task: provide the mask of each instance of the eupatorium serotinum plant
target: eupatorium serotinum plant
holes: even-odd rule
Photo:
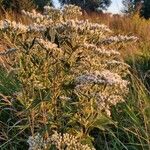
[[[133,36],[121,36],[123,35],[114,36],[111,30],[106,26],[102,24],[92,23],[87,20],[77,19],[82,15],[79,7],[71,5],[65,5],[62,9],[58,9],[46,6],[43,14],[39,13],[34,10],[31,12],[21,11],[28,18],[30,18],[32,23],[26,25],[18,22],[7,20],[0,21],[0,31],[5,39],[9,39],[15,50],[15,59],[12,66],[20,82],[21,86],[20,92],[16,93],[16,99],[19,100],[24,109],[23,116],[28,118],[26,123],[30,126],[31,136],[28,141],[31,150],[45,150],[52,147],[59,150],[68,149],[68,150],[93,149],[92,139],[89,134],[92,129],[95,128],[104,129],[104,124],[110,123],[111,113],[111,107],[124,101],[128,93],[128,83],[127,78],[129,66],[122,61],[119,51],[117,51],[116,46],[118,44],[130,41],[135,41],[138,39]],[[5,54],[9,53],[9,49]]]

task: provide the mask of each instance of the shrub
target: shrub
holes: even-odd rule
[[[128,83],[127,78],[129,66],[123,62],[117,49],[117,45],[134,40],[136,42],[137,38],[133,36],[129,37],[120,35],[116,36],[112,36],[112,31],[104,25],[90,23],[88,20],[78,20],[78,16],[81,16],[80,8],[72,5],[67,5],[62,9],[56,9],[48,6],[44,7],[45,11],[44,14],[37,13],[34,9],[32,12],[21,11],[22,13],[33,20],[33,24],[27,25],[6,20],[0,22],[0,28],[2,35],[14,45],[14,48],[0,54],[11,54],[12,50],[16,52],[16,56],[14,62],[12,65],[16,72],[15,73],[20,83],[20,91],[16,94],[16,98],[22,106],[22,116],[27,118],[24,124],[30,127],[31,138],[34,142],[37,133],[40,133],[40,141],[46,141],[53,138],[53,132],[57,133],[61,135],[60,139],[64,139],[64,135],[68,135],[77,140],[82,145],[87,144],[92,150],[93,146],[92,141],[93,140],[89,133],[95,128],[102,130],[105,129],[106,125],[112,123],[111,118],[111,107],[116,105],[121,102],[124,102],[128,92]],[[57,146],[55,142],[49,145],[50,147]],[[30,146],[32,146],[32,140],[30,142]],[[65,145],[68,150],[66,142],[63,146]],[[37,149],[35,147],[29,149]]]
[[[0,8],[2,8],[6,10],[11,9],[16,12],[21,12],[22,9],[29,10],[30,10],[37,7],[39,10],[42,10],[45,5],[50,4],[52,5],[52,3],[50,3],[50,0],[1,0],[0,3]]]
[[[23,9],[29,9],[27,10],[32,9],[35,7],[33,1],[31,0],[20,0],[22,1],[18,0],[2,0],[0,3],[0,8],[3,9],[7,10],[10,9],[16,12],[19,12]]]

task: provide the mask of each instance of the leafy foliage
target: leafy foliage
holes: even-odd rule
[[[36,7],[37,7],[41,10],[42,10],[44,6],[48,4],[52,5],[52,2],[49,0],[20,0],[22,1],[18,0],[1,0],[0,3],[0,8],[7,10],[8,9],[12,9],[14,11],[19,12],[24,9],[26,10],[30,10]]]
[[[108,8],[106,7],[109,7],[111,3],[111,0],[95,0],[97,1],[93,0],[59,0],[61,4],[73,4],[79,6],[83,9],[87,11],[95,11],[99,9],[100,10],[104,10]]]
[[[147,19],[149,19],[150,17],[150,1],[148,0],[123,0],[123,3],[125,7],[124,10],[125,13],[128,13],[139,12],[141,16],[142,16]]]

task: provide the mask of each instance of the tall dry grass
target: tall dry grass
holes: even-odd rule
[[[89,19],[90,21],[99,23],[103,23],[110,27],[115,33],[119,33],[132,34],[137,35],[144,40],[150,40],[150,32],[147,31],[150,31],[150,20],[145,20],[145,19],[140,17],[138,13],[135,14],[130,16],[126,15],[122,15],[107,13],[102,14],[94,13],[87,13],[89,14],[84,13],[83,17],[86,19]]]

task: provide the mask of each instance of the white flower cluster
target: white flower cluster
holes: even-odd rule
[[[114,68],[115,69],[116,68],[118,72],[119,68],[121,72],[122,68],[124,70],[126,70],[130,68],[131,67],[127,64],[121,61],[116,60],[113,60],[109,61],[105,61],[105,62],[107,66],[107,68],[111,69],[110,70]],[[127,73],[128,73],[128,72],[127,71]]]
[[[55,43],[53,43],[47,40],[46,41],[41,38],[42,39],[37,39],[38,42],[43,48],[48,49],[54,49],[58,47]]]
[[[127,81],[122,79],[121,76],[120,77],[117,73],[113,73],[108,70],[103,70],[105,71],[96,71],[92,73],[87,73],[78,77],[77,77],[75,81],[77,85],[90,84],[103,84],[112,85],[110,86],[114,85],[118,85],[122,88],[121,89],[127,88],[126,87],[128,83]]]
[[[133,41],[137,41],[138,39],[138,38],[134,36],[130,36],[124,35],[126,36],[120,35],[116,36],[111,36],[108,38],[104,39],[101,41],[99,42],[102,43],[106,44],[117,43],[122,42]]]
[[[16,23],[18,22],[7,20],[3,20],[5,21],[0,21],[0,30],[5,30],[9,29],[15,32],[18,32],[16,31],[21,32],[25,32],[23,33],[30,31],[45,31],[46,29],[46,27],[45,26],[34,23],[34,24],[28,26],[21,23]]]
[[[0,24],[0,30],[4,30],[9,29],[14,32],[22,32],[24,33],[33,31],[31,32],[45,32],[48,26],[50,26],[52,23],[52,21],[50,20],[46,22],[45,20],[44,24],[40,24],[35,22],[34,23],[29,25],[25,25],[21,23],[18,23],[14,21],[11,21],[7,19],[7,20],[2,21],[1,19]],[[47,27],[46,25],[47,23]]]
[[[82,13],[80,7],[73,5],[64,5],[64,8],[62,9],[62,13],[65,18],[68,19],[73,19],[71,18],[76,19],[73,17],[77,17],[82,15]]]
[[[54,60],[57,59],[64,59],[62,58],[63,56],[63,52],[61,48],[58,48],[57,44],[51,42],[47,40],[43,40],[42,38],[39,38],[36,40],[39,45],[44,49],[47,50],[47,53],[48,51],[51,56],[52,57],[56,58],[54,59],[53,58],[54,63],[56,60]]]
[[[59,23],[56,27],[57,28],[59,29],[57,30],[61,29],[65,29],[67,28],[71,30],[71,31],[75,31],[76,32],[80,35],[80,34],[84,35],[83,34],[90,36],[90,35],[92,36],[93,34],[101,37],[104,33],[107,34],[105,33],[110,33],[112,32],[108,27],[103,24],[91,23],[87,20],[83,21],[84,20],[77,20],[72,19],[68,20],[64,22]]]
[[[78,138],[72,135],[67,133],[63,134],[58,133],[55,131],[53,135],[49,138],[48,137],[45,141],[43,138],[43,137],[38,134],[37,135],[33,137],[34,136],[30,136],[27,142],[28,142],[29,146],[29,150],[47,150],[48,148],[50,149],[52,145],[56,147],[57,150],[95,150],[95,148],[91,148],[87,145],[88,144],[84,145],[80,143]]]
[[[9,26],[9,22],[6,20],[1,20],[0,23],[0,30],[3,30],[8,28]]]
[[[60,19],[62,22],[62,18],[66,19],[64,20],[72,19],[70,18],[74,19],[78,16],[81,16],[82,14],[81,10],[78,6],[72,5],[64,5],[62,9],[57,9],[53,7],[47,6],[44,7],[44,15],[50,16],[49,17],[54,19],[54,15],[56,17],[57,15],[57,18],[55,18],[56,20]]]
[[[26,32],[28,29],[29,28],[25,25],[21,23],[18,23],[14,21],[10,22],[12,21],[5,19],[4,21],[0,21],[0,30],[4,30],[10,28],[16,32],[17,31]]]
[[[111,106],[124,101],[123,96],[128,93],[128,81],[122,79],[121,76],[116,73],[111,72],[108,70],[105,70],[101,71],[97,71],[90,73],[86,73],[76,78],[75,82],[76,84],[76,92],[82,94],[80,95],[85,95],[88,97],[92,97],[90,98],[95,99],[95,101],[98,107],[99,111],[103,111],[110,117],[111,114],[110,109]],[[88,95],[87,92],[87,91],[89,91]]]
[[[102,56],[109,57],[114,56],[118,56],[116,57],[120,56],[120,53],[117,51],[112,49],[108,50],[110,49],[105,49],[105,47],[98,48],[95,44],[92,44],[84,43],[83,47],[90,50],[91,51],[96,55],[100,57]]]
[[[94,53],[98,55],[103,55],[107,57],[120,55],[120,53],[115,50],[107,50],[104,48],[98,48],[94,50]]]
[[[15,30],[21,30],[19,31],[26,32],[27,30],[27,26],[22,24],[23,23],[17,23],[14,21],[11,22],[11,27]]]
[[[34,24],[30,24],[28,27],[27,25],[28,30],[27,31],[39,32],[43,32],[46,31],[46,26],[41,24],[33,23]]]
[[[105,92],[100,94],[98,93],[94,95],[94,96],[96,100],[96,102],[98,106],[98,110],[102,112],[105,112],[108,117],[112,116],[111,115],[111,106],[114,106],[118,103],[124,102],[124,100],[121,94],[121,97],[118,93],[118,95],[114,95],[107,93],[109,92]]]
[[[127,81],[122,79],[121,76],[120,77],[117,73],[113,73],[108,70],[104,70],[104,72],[103,70],[99,76],[101,76],[101,77],[105,82],[106,84],[111,85],[118,85],[123,88],[120,89],[126,88],[126,87],[128,83]]]
[[[95,31],[100,30],[105,31],[111,33],[113,32],[107,27],[107,26],[103,24],[93,23],[88,23],[89,25],[89,30],[93,30],[93,31],[97,30]]]
[[[32,10],[32,12],[28,12],[24,10],[22,10],[22,14],[25,15],[30,18],[35,20],[40,23],[40,22],[44,20],[45,16],[40,13],[39,12],[38,14],[36,10]]]
[[[136,41],[137,39],[137,37],[131,36],[122,36],[122,35],[107,37],[105,36],[106,32],[108,33],[112,33],[112,31],[105,25],[96,23],[92,23],[87,20],[83,21],[83,20],[78,21],[80,20],[75,19],[75,16],[81,15],[81,12],[79,7],[72,5],[66,5],[61,9],[57,9],[52,7],[46,6],[44,7],[45,11],[45,13],[43,14],[38,13],[34,10],[31,12],[27,12],[23,10],[22,13],[33,20],[35,22],[34,23],[27,26],[20,23],[12,22],[8,20],[2,21],[0,23],[0,29],[6,29],[10,27],[12,27],[12,29],[18,29],[22,31],[30,31],[45,32],[47,28],[52,27],[58,31],[58,33],[60,29],[64,28],[68,30],[67,36],[69,36],[68,34],[71,30],[71,28],[73,32],[75,31],[79,34],[77,35],[83,34],[81,35],[86,35],[88,36],[86,37],[91,39],[95,36],[100,44],[109,44],[115,42],[128,41],[132,40]],[[72,34],[72,32],[69,33]],[[66,17],[67,19],[64,18]]]
[[[107,61],[109,62],[106,61],[107,64],[114,65],[120,65],[130,67],[129,65],[123,62],[115,60],[111,60],[113,61]]]
[[[94,148],[90,148],[88,145],[84,145],[79,142],[78,138],[70,134],[66,133],[62,135],[59,133],[55,132],[51,137],[52,143],[57,146],[55,147],[59,150],[65,150],[63,149],[70,150],[95,150]]]
[[[59,97],[59,99],[64,100],[71,100],[71,98],[63,95]]]
[[[44,9],[44,14],[43,14],[47,19],[51,19],[55,22],[59,22],[62,21],[63,16],[62,15],[62,10],[61,9],[53,8],[55,7],[45,6]]]
[[[122,61],[121,60],[117,61],[119,60],[108,60],[104,61],[105,70],[106,69],[113,71],[115,73],[116,73],[122,77],[126,77],[129,73],[130,75],[129,70],[130,66]]]
[[[22,32],[24,33],[33,31],[34,32],[45,32],[46,30],[46,26],[41,24],[35,23],[28,25],[23,25],[22,23],[18,23],[14,21],[11,22],[10,20],[3,20],[5,21],[0,21],[0,30],[4,30],[9,29],[14,32]]]
[[[29,145],[29,149],[27,150],[45,150],[49,147],[46,146],[49,144],[50,140],[49,139],[45,140],[44,140],[42,136],[38,133],[38,134],[34,136],[30,136],[27,141]]]

